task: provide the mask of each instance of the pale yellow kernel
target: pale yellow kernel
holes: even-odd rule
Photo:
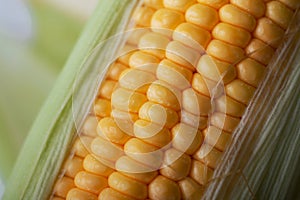
[[[187,177],[182,180],[178,182],[178,184],[181,190],[182,198],[184,200],[197,200],[201,199],[204,193],[204,189],[206,189],[191,178],[189,177]]]
[[[49,199],[54,200],[64,200],[64,198],[59,197],[55,196]]]
[[[138,69],[149,72],[153,74],[157,73],[156,72],[157,65],[160,61],[158,58],[152,55],[141,51],[136,51],[138,52],[133,53],[131,57],[130,58],[129,63],[130,67],[137,69]]]
[[[97,130],[96,132],[98,121],[97,117],[93,116],[89,115],[91,116],[88,116],[83,124],[82,131],[83,134],[87,136],[94,137],[98,136],[97,135]]]
[[[80,157],[81,157],[85,158],[84,157],[89,154],[92,141],[93,141],[93,139],[92,137],[84,136],[79,136],[81,137],[77,138],[73,146],[73,150],[75,154],[76,155]]]
[[[241,48],[224,42],[219,40],[212,40],[209,44],[207,48],[207,52],[208,54],[217,58],[223,61],[231,63],[236,63],[242,60],[245,56],[245,51]]]
[[[266,68],[265,67],[265,66],[261,64],[250,58],[247,58],[241,62],[236,66],[237,68],[238,78],[247,83],[255,87],[257,87],[261,81],[264,76]]]
[[[107,117],[101,119],[98,124],[98,135],[102,136],[105,139],[114,143],[119,144],[125,144],[128,140],[131,137],[128,135],[122,130],[120,128],[113,118],[109,117]]]
[[[146,6],[143,6],[137,9],[136,10],[133,15],[133,19],[136,24],[137,25],[146,27],[150,27],[151,23],[151,18],[153,15],[155,11],[155,10],[151,8]]]
[[[101,117],[105,117],[110,116],[111,110],[111,105],[109,100],[101,98],[100,98],[96,100],[94,104],[94,112],[96,116]]]
[[[240,121],[240,118],[233,117],[225,114],[224,113],[216,112],[211,117],[211,125],[216,126],[218,128],[231,133],[232,132],[233,132],[238,125]]]
[[[156,74],[158,79],[162,80],[177,88],[181,90],[185,89],[191,86],[190,81],[191,83],[192,75],[193,75],[192,71],[180,66],[173,62],[167,59],[163,59],[158,66]]]
[[[123,70],[127,69],[128,67],[121,63],[117,62],[115,62],[109,69],[107,73],[107,78],[110,79],[117,81],[119,78],[119,77]]]
[[[169,37],[172,35],[172,31],[170,30],[174,30],[176,27],[178,25],[184,22],[184,15],[181,13],[174,10],[164,8],[156,11],[152,17],[151,22],[151,27],[153,31],[160,33]]]
[[[69,158],[64,165],[65,175],[69,177],[74,178],[75,176],[78,172],[83,170],[83,159],[79,157],[75,156],[74,156],[70,158]]]
[[[166,57],[171,60],[190,70],[194,71],[194,70],[199,59],[202,53],[203,55],[204,53],[204,51],[199,51],[184,45],[180,42],[176,41],[173,41],[169,43],[166,48]]]
[[[101,85],[100,89],[99,90],[99,96],[106,99],[111,99],[111,97],[112,93],[115,88],[116,84],[116,81],[110,80],[105,80]]]
[[[157,176],[149,185],[149,197],[150,199],[161,200],[180,200],[181,198],[180,188],[179,187],[177,183],[163,176]]]
[[[207,47],[208,44],[211,39],[211,36],[209,32],[203,28],[200,27],[191,23],[180,23],[182,24],[178,25],[173,33],[173,39],[180,42],[185,45],[193,48],[199,51],[203,51],[203,49]]]
[[[183,123],[178,123],[172,130],[172,135],[173,137],[172,142],[172,146],[176,149],[180,151],[190,155],[192,154],[199,148],[203,141],[203,136],[201,132],[197,128],[187,125]]]
[[[283,3],[287,6],[294,10],[297,10],[295,9],[299,8],[300,4],[299,0],[278,0]]]
[[[143,183],[137,181],[123,175],[119,172],[113,172],[109,177],[108,182],[109,186],[117,191],[118,191],[129,196],[133,197],[137,199],[146,199],[148,191],[147,190],[147,185]]]
[[[71,190],[70,190],[67,195],[66,200],[98,200],[97,195],[91,193],[83,190],[77,189],[79,188],[75,188]]]
[[[236,26],[231,25],[227,23],[220,23],[216,25],[212,32],[212,34],[215,39],[218,39],[226,42],[230,44],[244,48],[246,47],[250,40],[252,36],[251,35],[249,32],[243,29]]]
[[[118,109],[124,111],[137,113],[142,104],[146,102],[148,100],[147,99],[146,95],[132,91],[126,89],[119,87],[121,88],[118,88],[113,92],[111,100],[111,103],[114,109]]]
[[[182,105],[183,109],[195,115],[198,115],[207,116],[211,110],[211,102],[210,98],[197,92],[193,89],[191,88],[187,88],[189,89],[184,90],[182,96]]]
[[[138,120],[134,123],[134,135],[138,138],[142,139],[145,142],[161,148],[169,144],[172,138],[171,139],[171,134],[169,130],[158,124],[153,123],[149,121],[141,120],[142,119]]]
[[[159,58],[160,59],[164,58],[165,54],[165,50],[170,40],[169,38],[158,33],[152,32],[150,32],[141,37],[138,47],[143,51],[147,53],[151,54]]]
[[[137,49],[136,45],[125,44],[125,45],[120,51],[118,55],[118,60],[116,60],[126,66],[129,66],[129,60],[131,56]]]
[[[243,104],[233,99],[227,95],[224,95],[219,98],[215,100],[215,110],[219,112],[225,113],[226,114],[231,115],[235,117],[242,117],[246,109],[246,106]]]
[[[256,25],[256,20],[252,15],[245,11],[231,4],[228,4],[224,6],[219,10],[220,19],[223,23],[224,22],[243,28],[251,32],[255,29]]]
[[[208,5],[209,6],[213,7],[217,9],[218,9],[229,2],[229,0],[198,0],[199,3]]]
[[[203,144],[200,148],[193,156],[196,160],[198,160],[204,163],[209,167],[213,169],[215,169],[220,162],[221,161],[221,157],[223,154],[222,152],[214,148],[214,147],[207,144]]]
[[[95,156],[91,154],[89,154],[84,158],[83,165],[84,169],[89,172],[106,177],[108,177],[113,171],[113,169],[105,165],[104,163],[100,162],[100,159],[99,159]]]
[[[179,111],[181,107],[180,106],[181,94],[178,89],[175,88],[171,86],[166,83],[162,83],[162,81],[157,81],[150,85],[150,86],[147,92],[147,96],[150,101],[161,104],[166,107],[173,109],[176,111]]]
[[[224,91],[224,86],[222,82],[220,83],[213,81],[204,77],[200,74],[198,73],[194,73],[192,83],[192,87],[198,92],[204,95],[212,98],[216,98],[220,96]]]
[[[204,135],[204,143],[208,144],[221,151],[224,151],[228,144],[229,144],[232,135],[227,132],[223,131],[220,129],[214,126],[209,126],[208,128],[203,131]]]
[[[111,188],[105,188],[100,194],[98,198],[98,200],[135,200],[135,198],[130,197],[119,192]]]
[[[257,27],[254,32],[254,37],[255,37],[270,45],[275,48],[277,48],[283,38],[284,34],[284,30],[276,24],[269,19],[267,18],[262,18],[258,20]]]
[[[254,94],[255,90],[256,90],[255,87],[249,85],[242,81],[238,79],[237,79],[226,85],[226,94],[238,101],[247,105],[248,105],[251,99]]]
[[[91,145],[92,152],[98,157],[101,158],[114,162],[115,161],[124,154],[123,149],[119,146],[111,142],[101,138],[102,137],[98,137],[94,139]]]
[[[126,154],[127,155],[137,161],[146,165],[150,167],[154,170],[159,168],[161,165],[163,158],[163,154],[162,150],[157,147],[154,146],[144,142],[140,139],[136,138],[131,138],[124,146],[124,150]]]
[[[85,171],[82,171],[76,174],[78,175],[75,176],[74,181],[75,185],[79,188],[93,193],[98,194],[105,188],[108,186],[107,179],[104,177],[93,174]]]
[[[75,185],[73,179],[64,176],[64,177],[58,179],[58,180],[55,184],[53,191],[55,195],[61,197],[65,198],[70,190],[75,187]]]
[[[165,7],[171,9],[176,10],[181,12],[185,12],[188,7],[189,7],[197,1],[195,0],[163,0],[163,3]]]
[[[144,0],[144,2],[143,2],[145,5],[155,9],[159,9],[164,7],[163,4],[163,0]]]
[[[212,80],[216,82],[221,82],[220,84],[222,84],[221,79],[222,80],[223,79],[224,84],[226,84],[230,82],[236,78],[236,71],[234,65],[232,65],[226,62],[221,61],[212,57],[208,55],[203,55],[200,59],[197,65],[197,70],[202,76]]]
[[[248,56],[265,65],[268,65],[269,62],[273,56],[275,52],[271,46],[257,39],[253,39],[250,43],[246,49],[246,52]]]
[[[115,122],[119,128],[120,129],[128,135],[131,136],[133,136],[133,125],[135,121],[139,118],[137,114],[119,110],[117,109],[113,109],[111,115],[114,119]]]
[[[191,159],[188,155],[173,148],[166,150],[164,157],[164,165],[160,170],[160,174],[161,174],[166,177],[172,179],[170,180],[178,181],[186,177],[189,173],[191,165]]]
[[[284,29],[288,29],[287,28],[291,21],[293,16],[293,11],[287,7],[282,3],[278,1],[272,1],[267,3],[266,12],[266,17],[267,17],[276,23]]]
[[[240,8],[246,11],[255,17],[258,18],[262,17],[265,13],[265,4],[263,0],[230,0],[230,4],[231,3]]]
[[[205,128],[206,128],[208,119],[208,117],[206,116],[195,115],[184,110],[182,110],[181,113],[181,122],[193,127],[197,128],[201,130]]]
[[[213,170],[206,165],[199,161],[195,160],[193,160],[190,174],[191,178],[195,180],[195,181],[201,185],[206,185],[210,179],[211,179],[213,174]]]
[[[170,128],[174,126],[179,120],[179,117],[177,113],[173,109],[167,108],[159,104],[149,101],[148,101],[140,108],[139,112],[139,116],[140,118],[166,127],[166,128]]]
[[[152,74],[141,70],[135,69],[125,69],[120,76],[119,83],[121,87],[134,91],[140,92],[142,93],[146,93],[150,84],[156,80],[156,79],[155,75]]]
[[[209,6],[208,6],[201,4],[194,4],[194,5],[189,7],[186,12],[185,15],[185,17],[186,21],[197,25],[207,30],[212,30],[213,28],[218,22],[219,21],[218,12],[214,9]]]

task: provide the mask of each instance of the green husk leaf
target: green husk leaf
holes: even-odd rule
[[[77,73],[84,67],[90,67],[84,65],[85,61],[100,40],[101,41],[116,33],[124,30],[127,24],[132,11],[136,3],[134,0],[101,0],[93,16],[87,25],[70,57],[58,79],[56,84],[45,104],[39,114],[31,130],[17,161],[10,178],[4,196],[4,200],[19,199],[47,199],[51,194],[52,187],[57,176],[62,163],[76,134],[75,125],[73,117],[72,102],[75,81],[77,81]],[[94,95],[89,95],[76,100],[83,103],[92,101]],[[78,79],[83,82],[93,84],[98,80],[95,76],[96,80],[90,79]],[[79,118],[85,118],[86,110],[75,114]],[[106,50],[106,55],[112,55],[116,52]],[[104,67],[100,65],[99,68]],[[79,81],[78,85],[81,85]]]

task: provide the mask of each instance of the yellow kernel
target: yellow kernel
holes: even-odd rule
[[[66,200],[96,200],[98,199],[96,195],[86,191],[78,189],[79,188],[72,188],[74,189],[70,190],[66,198]]]
[[[182,96],[182,106],[184,109],[185,110],[195,115],[200,115],[207,116],[208,114],[211,110],[211,103],[210,98],[201,94],[200,94],[193,89],[191,88],[184,90]]]
[[[118,88],[113,92],[112,96],[111,101],[113,108],[118,109],[124,111],[137,113],[142,104],[146,102],[147,101],[147,97],[143,94],[132,91],[122,88]]]
[[[94,111],[95,115],[96,115],[100,117],[105,117],[110,116],[111,110],[111,105],[109,100],[100,98],[96,100],[94,106]]]
[[[78,172],[83,170],[83,159],[79,157],[75,156],[73,157],[68,159],[64,165],[65,175],[70,177],[72,178],[76,177],[75,176]]]
[[[233,117],[219,112],[215,112],[211,117],[211,125],[216,126],[218,128],[231,133],[232,132],[233,132],[238,125],[240,121],[240,118]]]
[[[105,117],[107,118],[103,118],[99,121],[98,128],[98,134],[107,140],[117,144],[125,144],[130,137],[130,136],[126,134],[123,130],[120,129],[118,125],[113,118],[109,117]]]
[[[119,146],[115,144],[111,143],[111,142],[101,138],[102,137],[98,137],[94,139],[91,145],[92,152],[98,157],[101,158],[103,158],[110,161],[115,161],[124,154],[123,149]]]
[[[234,46],[219,40],[212,40],[208,46],[207,48],[207,52],[208,54],[217,58],[223,61],[231,63],[235,63],[240,61],[245,57],[245,53],[243,49],[239,47]]]
[[[265,66],[261,64],[250,58],[247,58],[241,62],[236,66],[237,68],[238,78],[247,83],[255,87],[257,87],[261,81],[265,73]]]
[[[165,50],[170,40],[170,39],[158,33],[150,32],[141,37],[138,47],[143,51],[147,53],[151,54],[159,58],[160,59],[164,58],[165,54]]]
[[[166,57],[171,60],[193,71],[202,53],[203,55],[204,51],[198,51],[187,46],[186,46],[180,42],[176,41],[173,41],[169,43],[166,48]]]
[[[194,5],[189,7],[186,12],[185,15],[186,21],[197,25],[207,30],[212,30],[213,28],[218,22],[219,21],[218,12],[214,9],[209,6],[208,6],[201,4],[194,4]]]
[[[284,34],[284,30],[277,25],[269,19],[267,18],[262,18],[258,20],[258,22],[257,27],[254,32],[254,37],[255,37],[261,40],[275,48],[277,48],[283,38]]]
[[[172,109],[164,107],[162,105],[148,101],[140,108],[139,113],[139,117],[142,119],[153,122],[166,127],[166,128],[170,128],[174,126],[179,120],[179,117],[177,113]]]
[[[165,7],[171,9],[176,10],[181,12],[185,12],[188,7],[189,7],[197,1],[194,0],[164,0],[163,3]]]
[[[173,39],[185,45],[193,48],[197,50],[203,51],[203,49],[207,47],[208,44],[211,39],[211,37],[210,33],[206,30],[191,23],[180,23],[182,24],[178,25],[173,33]]]
[[[164,157],[164,165],[160,170],[160,174],[161,174],[166,177],[171,179],[172,180],[177,181],[182,179],[186,177],[189,173],[191,165],[191,157],[182,152],[180,152],[175,149],[171,148],[166,151]]]
[[[94,116],[88,116],[83,124],[82,131],[83,134],[87,136],[94,137],[98,136],[97,135],[97,130],[96,132],[98,121],[98,119]]]
[[[265,5],[263,0],[230,0],[230,4],[231,3],[240,8],[244,10],[252,15],[257,18],[258,18],[262,17],[265,13]]]
[[[172,138],[171,139],[171,134],[169,130],[160,125],[148,121],[142,120],[137,120],[134,124],[134,135],[138,138],[142,139],[145,142],[161,148],[169,144]]]
[[[243,104],[233,99],[227,95],[224,95],[217,99],[216,98],[215,104],[216,108],[215,109],[216,111],[221,112],[226,114],[231,115],[235,117],[241,117],[244,113],[246,109],[246,106]]]
[[[84,158],[83,165],[84,169],[89,172],[106,177],[108,177],[113,171],[113,169],[112,169],[101,162],[100,163],[100,159],[91,154],[89,154]]]
[[[60,198],[60,197],[55,196],[50,199],[52,200],[64,200],[64,198]]]
[[[247,105],[248,105],[256,89],[252,86],[249,85],[242,81],[238,79],[237,79],[226,85],[226,94],[238,101]]]
[[[258,39],[253,39],[250,43],[246,49],[246,52],[248,56],[265,65],[268,65],[269,62],[275,53],[272,47]]]
[[[93,193],[98,194],[105,188],[108,186],[107,179],[104,177],[93,174],[90,173],[85,171],[82,171],[78,173],[74,179],[75,185],[79,188]]]
[[[155,11],[153,9],[146,6],[144,6],[137,9],[136,10],[133,15],[133,19],[136,24],[140,26],[149,27],[150,27],[151,23],[151,18]]]
[[[85,158],[84,157],[89,154],[91,145],[93,138],[86,136],[79,136],[81,137],[77,138],[73,146],[73,150],[75,154],[76,155],[80,157],[81,157]]]
[[[198,0],[199,3],[205,4],[207,5],[215,8],[218,9],[229,2],[229,0]]]
[[[148,191],[147,192],[147,187],[146,185],[142,183],[125,176],[118,172],[113,172],[109,177],[108,182],[110,187],[122,193],[135,198],[138,199],[146,199]]]
[[[267,17],[276,23],[284,29],[288,29],[287,28],[293,16],[293,11],[285,6],[284,4],[278,1],[272,1],[267,3],[266,12],[266,17]]]
[[[220,23],[216,25],[212,32],[213,37],[216,39],[218,39],[229,43],[230,44],[244,48],[246,47],[249,42],[251,38],[251,34],[247,31],[243,29],[236,26],[231,25],[227,23]]]
[[[161,200],[180,200],[181,198],[181,194],[180,189],[177,183],[170,180],[171,179],[166,178],[163,176],[157,176],[149,185],[149,197],[150,199]]]
[[[163,0],[144,0],[144,2],[143,2],[145,5],[155,9],[159,9],[164,7],[163,4]]]
[[[201,162],[197,161],[198,160],[193,160],[192,163],[191,171],[190,173],[190,177],[195,180],[195,181],[201,185],[206,185],[210,179],[211,179],[213,174],[213,170],[206,165]]]
[[[167,83],[163,83],[162,81],[157,81],[150,85],[150,86],[147,92],[147,96],[150,101],[161,104],[166,107],[173,109],[176,111],[178,111],[180,110],[180,106],[181,94],[177,89],[173,87],[168,85]]]
[[[244,11],[237,7],[231,4],[227,4],[221,8],[219,12],[220,18],[221,21],[224,22],[243,28],[251,32],[255,29],[256,25],[256,20],[252,15],[245,11]]]
[[[164,9],[160,9],[155,12],[151,20],[151,27],[153,31],[158,32],[164,35],[171,36],[172,32],[172,31],[169,30],[173,30],[177,27],[176,26],[184,22],[184,15],[181,13],[174,10],[163,8]]]
[[[54,190],[53,190],[55,195],[61,197],[65,198],[70,190],[75,187],[75,185],[73,179],[63,176],[65,177],[63,177],[59,179],[58,180],[55,184]]]
[[[136,138],[131,138],[124,146],[124,150],[126,154],[127,155],[137,161],[146,165],[150,167],[154,170],[158,169],[161,165],[163,157],[163,152],[159,148],[144,142],[140,139]]]
[[[186,124],[195,128],[197,128],[201,130],[205,128],[206,128],[208,119],[207,116],[205,116],[195,115],[184,110],[182,110],[181,113],[181,122]]]
[[[137,49],[136,45],[125,44],[125,45],[121,50],[118,55],[118,60],[116,60],[126,66],[129,66],[129,60],[131,56],[135,51]]]
[[[172,146],[176,149],[180,151],[190,155],[194,153],[199,147],[202,144],[203,140],[203,136],[201,132],[197,128],[187,125],[183,123],[178,123],[172,130],[172,135],[173,137],[172,142]]]
[[[200,59],[197,65],[197,70],[202,76],[212,80],[216,82],[220,82],[222,78],[224,83],[225,84],[226,84],[230,82],[236,78],[236,71],[234,65],[221,61],[212,57],[208,55],[203,55]]]
[[[124,36],[125,36],[127,40],[126,39],[126,43],[134,46],[138,46],[140,38],[147,33],[151,32],[149,28],[145,28],[138,26],[137,26],[133,29],[129,29],[131,30],[126,31]]]
[[[224,87],[223,83],[218,83],[204,77],[198,73],[194,73],[192,84],[193,89],[194,89],[198,92],[204,95],[212,98],[216,98],[220,96],[223,92],[224,91]]]
[[[287,6],[294,10],[297,10],[295,9],[299,8],[300,4],[298,0],[278,0],[283,3]]]
[[[98,200],[109,200],[107,199],[112,200],[135,200],[135,198],[130,197],[119,192],[111,188],[105,188],[100,194]]]
[[[203,144],[200,148],[193,156],[195,159],[200,161],[204,163],[209,167],[213,169],[214,169],[218,166],[217,165],[221,160],[222,152],[214,148],[214,147],[207,144]]]
[[[123,70],[127,69],[127,65],[126,67],[124,64],[117,62],[115,62],[109,69],[107,73],[107,78],[110,79],[117,81],[119,78],[119,77]]]
[[[191,84],[190,84],[192,77],[192,71],[189,70],[176,64],[173,62],[167,59],[163,59],[158,66],[156,74],[158,79],[162,80],[177,88],[181,90],[190,87]]]
[[[204,143],[208,144],[221,151],[224,151],[228,144],[229,144],[232,135],[227,132],[223,131],[220,129],[214,126],[209,126],[208,128],[203,131],[204,135]]]
[[[133,136],[133,125],[135,121],[139,118],[137,114],[119,110],[117,109],[113,109],[111,115],[113,117],[115,122],[119,128],[120,129],[128,135],[131,136]]]
[[[111,96],[114,89],[116,85],[116,81],[109,80],[105,80],[105,82],[104,80],[99,90],[99,96],[106,99],[111,99]]]
[[[140,92],[142,93],[146,93],[150,84],[156,80],[156,79],[155,75],[152,74],[141,70],[133,69],[125,69],[120,76],[119,83],[121,87],[134,91]]]
[[[182,192],[182,199],[185,200],[197,200],[201,199],[204,193],[204,187],[200,185],[195,181],[191,178],[187,177],[182,180],[178,182],[178,184]]]
[[[157,73],[156,72],[157,65],[160,61],[158,58],[152,55],[141,51],[136,51],[138,52],[133,53],[131,57],[130,58],[129,63],[130,67],[137,69],[138,69],[149,72],[153,74]]]

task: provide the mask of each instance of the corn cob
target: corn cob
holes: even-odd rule
[[[124,51],[133,50],[117,59],[110,67],[100,87],[91,112],[84,123],[80,135],[76,140],[53,189],[51,199],[200,199],[213,175],[231,138],[232,133],[238,125],[264,75],[265,69],[282,39],[290,21],[299,4],[294,0],[276,1],[207,0],[183,0],[179,1],[165,0],[145,0],[142,6],[135,11],[133,18],[137,28],[147,28],[135,32],[128,38]]]

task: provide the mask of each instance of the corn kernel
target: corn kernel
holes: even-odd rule
[[[250,101],[253,96],[256,89],[252,86],[249,85],[242,81],[238,79],[237,79],[226,85],[226,94],[233,98],[234,99],[246,105],[248,105]]]
[[[89,154],[84,158],[83,165],[84,169],[89,172],[106,177],[108,177],[113,171],[113,169],[112,169],[101,162],[100,161],[97,157],[91,154]]]
[[[146,27],[150,27],[151,23],[151,19],[155,11],[153,9],[146,6],[144,6],[139,8],[138,8],[133,15],[133,19],[134,21],[137,25]]]
[[[293,16],[293,11],[285,6],[284,4],[278,1],[272,1],[267,3],[266,13],[266,17],[267,17],[276,23],[284,29],[288,29],[287,28]]]
[[[246,11],[255,17],[258,18],[262,17],[265,13],[265,5],[263,0],[230,0],[230,4],[231,3],[240,8]]]
[[[186,178],[178,182],[178,184],[181,190],[182,194],[182,199],[185,200],[198,200],[202,198],[204,191],[204,187],[200,185],[191,178],[187,177]]]
[[[98,123],[98,119],[94,116],[88,116],[83,124],[82,131],[83,134],[90,137],[96,137],[97,135],[97,133],[96,128]]]
[[[104,177],[93,174],[90,173],[85,171],[78,172],[74,179],[75,185],[79,188],[87,191],[92,193],[99,194],[102,190],[108,186],[107,179]]]
[[[225,114],[224,113],[216,112],[211,117],[211,123],[212,125],[217,127],[218,128],[231,133],[232,132],[233,132],[238,125],[240,121],[240,118],[233,117]]]
[[[73,179],[72,179],[68,177],[63,177],[59,179],[56,183],[53,191],[54,191],[53,193],[57,196],[65,198],[70,190],[75,187],[75,185]]]
[[[92,152],[98,157],[101,158],[114,162],[115,161],[124,154],[122,149],[121,147],[114,144],[109,141],[105,140],[100,137],[96,137],[98,138],[94,139],[91,145]]]
[[[179,187],[177,183],[170,180],[171,179],[166,178],[163,176],[157,176],[149,185],[149,197],[150,199],[163,200],[180,200],[181,198],[180,188]]]
[[[297,10],[295,9],[299,8],[300,4],[298,0],[278,0],[283,3],[287,6],[294,10]]]
[[[83,170],[83,159],[79,157],[75,156],[73,157],[68,159],[66,163],[64,164],[65,174],[65,175],[70,177],[72,178],[76,177],[75,176],[78,172]]]
[[[118,55],[119,55],[118,58],[117,62],[118,62],[126,66],[129,66],[129,60],[131,56],[135,51],[138,48],[134,45],[126,44],[125,45],[121,50]]]
[[[89,154],[90,150],[90,148],[93,138],[85,136],[79,136],[81,137],[77,138],[73,146],[73,150],[75,154],[76,155],[80,157],[81,157],[85,158],[84,157]]]
[[[107,199],[112,200],[135,200],[135,198],[130,197],[119,192],[111,188],[105,188],[100,194],[98,200],[109,200]]]
[[[217,9],[221,8],[221,7],[229,2],[229,0],[198,0],[199,3],[205,4],[209,6],[213,7]]]
[[[96,200],[98,199],[96,195],[86,191],[78,189],[79,188],[72,188],[74,189],[70,190],[66,198],[66,200]]]
[[[123,70],[127,69],[127,65],[126,67],[124,64],[117,62],[115,62],[109,69],[107,73],[107,78],[110,79],[117,81],[119,78],[119,77]]]
[[[192,163],[191,171],[190,173],[190,177],[195,180],[195,181],[201,185],[206,185],[210,179],[211,179],[213,174],[213,170],[206,165],[199,161],[195,160],[193,160]]]
[[[133,53],[131,57],[130,58],[129,63],[130,67],[137,69],[138,69],[149,72],[153,74],[157,73],[156,72],[157,65],[160,61],[158,58],[152,55],[141,51],[136,51],[138,52]]]
[[[95,115],[99,116],[100,117],[105,117],[110,116],[111,110],[111,105],[109,100],[100,98],[95,101],[94,107],[94,111]]]
[[[194,0],[164,0],[163,3],[165,7],[171,9],[176,10],[180,12],[185,12],[188,7],[189,7],[197,1]]]
[[[202,94],[208,97],[215,98],[219,97],[223,92],[224,94],[224,87],[222,83],[215,82],[211,80],[204,77],[198,73],[194,73],[192,83],[193,90],[194,89],[201,94]]]
[[[99,90],[99,96],[106,99],[111,99],[111,96],[114,89],[116,85],[116,81],[109,80],[105,80],[102,84]]]
[[[221,151],[224,151],[231,139],[231,134],[230,134],[227,132],[223,131],[220,129],[214,126],[209,126],[208,128],[203,131],[204,135],[204,143],[208,144]]]
[[[272,47],[265,43],[260,40],[256,39],[252,39],[252,40],[246,49],[246,52],[249,57],[254,59],[259,62],[265,65],[269,65],[268,64],[275,52]]]
[[[200,161],[204,163],[209,167],[213,169],[215,169],[217,165],[220,161],[221,160],[222,152],[214,148],[214,147],[207,144],[203,144],[201,147],[193,156],[195,159]]]
[[[184,110],[182,110],[181,113],[181,122],[198,129],[201,130],[207,127],[208,117],[206,116],[195,115]]]
[[[233,99],[227,95],[223,95],[215,101],[216,109],[215,109],[217,112],[221,112],[226,114],[231,115],[235,117],[242,117],[246,109],[246,106],[243,104]]]

